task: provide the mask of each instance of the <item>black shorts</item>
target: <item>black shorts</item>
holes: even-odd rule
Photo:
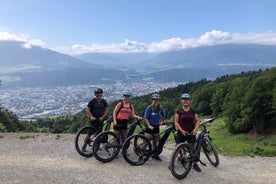
[[[152,131],[151,129],[147,127],[146,129],[146,133],[151,134],[158,134],[160,131],[159,125],[150,125],[154,127]]]
[[[128,127],[127,126],[128,120],[127,119],[119,120],[121,119],[116,119],[117,123],[117,124],[118,125],[114,126],[114,130],[118,130],[119,131],[123,130],[127,130]]]
[[[193,135],[185,136],[179,131],[177,131],[176,139],[176,143],[178,144],[186,141],[189,143],[193,143],[193,145],[196,141],[196,135]]]
[[[102,130],[103,126],[103,122],[102,121],[98,121],[97,119],[93,121],[90,121],[90,126],[94,128],[95,128],[96,132],[96,133],[100,133]],[[95,132],[89,132],[89,134],[93,134]]]

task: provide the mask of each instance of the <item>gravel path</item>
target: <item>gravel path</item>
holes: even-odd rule
[[[202,173],[191,170],[190,174],[183,180],[178,180],[174,178],[168,169],[170,155],[172,151],[173,145],[167,144],[160,156],[164,160],[160,162],[151,159],[141,166],[131,166],[125,162],[121,154],[110,163],[103,164],[94,158],[86,158],[82,157],[75,151],[74,144],[74,134],[32,134],[5,133],[3,138],[0,138],[0,184],[26,183],[30,184],[33,183],[37,184],[58,183],[70,184],[77,183],[90,183],[127,184],[131,183],[138,184],[145,184],[154,183],[163,184],[168,183],[172,184],[177,183],[196,183],[213,184],[218,183],[229,184],[242,183],[259,184],[261,183],[276,184],[276,157],[257,157],[253,158],[247,157],[225,157],[220,155],[220,164],[216,169],[209,164],[205,167],[201,165]],[[20,139],[21,135],[36,135],[34,138]]]

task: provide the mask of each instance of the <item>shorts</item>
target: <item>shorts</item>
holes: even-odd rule
[[[159,125],[150,125],[154,127],[152,131],[151,129],[147,127],[145,132],[149,134],[158,134],[160,131]]]
[[[98,121],[97,119],[93,121],[90,121],[90,126],[96,129],[96,133],[100,133],[102,130],[103,126],[103,122],[102,121]],[[88,133],[92,135],[94,133],[95,132],[90,132]]]
[[[114,126],[114,130],[118,130],[119,131],[123,130],[127,130],[128,127],[127,126],[128,120],[126,119],[121,119],[123,120],[117,119],[116,118],[117,124],[118,125]]]
[[[192,144],[196,143],[196,135],[190,135],[192,136],[188,135],[190,136],[185,136],[179,131],[177,131],[176,139],[176,143],[178,144],[186,141],[189,143],[194,143]]]

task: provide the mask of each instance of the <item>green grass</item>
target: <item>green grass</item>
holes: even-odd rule
[[[36,138],[38,135],[22,135],[18,138],[23,139]]]
[[[219,154],[231,156],[276,156],[276,135],[270,135],[254,136],[250,134],[231,134],[227,132],[224,121],[221,119],[220,119],[213,121],[215,122],[211,125],[207,127],[210,132],[211,137],[219,153]]]
[[[276,135],[271,134],[263,136],[265,135],[254,136],[251,134],[232,134],[228,132],[225,127],[225,122],[221,119],[217,119],[210,125],[206,128],[210,131],[210,135],[214,144],[217,149],[218,153],[227,156],[270,156],[276,156]],[[174,141],[173,134],[169,135],[169,141]]]

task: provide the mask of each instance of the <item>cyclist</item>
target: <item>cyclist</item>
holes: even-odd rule
[[[146,107],[144,114],[145,121],[147,125],[146,131],[145,133],[145,137],[150,138],[153,136],[153,150],[155,149],[157,144],[159,140],[159,136],[160,128],[159,128],[163,123],[163,122],[165,115],[164,109],[160,104],[160,95],[156,93],[154,93],[151,98],[152,99],[152,103]],[[153,155],[152,158],[158,160],[158,161],[162,161],[160,157],[157,155]]]
[[[94,90],[95,98],[94,98],[90,101],[89,102],[85,110],[87,115],[89,116],[90,124],[93,127],[97,130],[97,134],[101,132],[102,131],[103,123],[104,120],[108,113],[108,105],[105,99],[102,98],[103,90],[100,88],[96,88],[98,89]],[[84,140],[84,144],[81,150],[83,152],[87,151],[86,150],[87,141],[88,141],[91,136],[94,132],[89,132],[85,138]]]
[[[196,136],[197,132],[200,122],[198,115],[195,109],[190,108],[190,103],[191,95],[187,93],[183,93],[181,96],[182,107],[176,111],[174,119],[174,124],[178,131],[177,130],[176,143],[178,144],[187,141],[193,148],[193,144],[196,140]],[[198,172],[202,172],[199,166],[194,162],[193,168]],[[192,136],[187,136],[186,134],[188,133],[192,133]]]
[[[129,120],[129,117],[132,116],[132,118],[140,120],[143,118],[135,114],[134,106],[131,104],[130,103],[131,92],[127,90],[126,90],[124,91],[123,92],[123,101],[118,103],[117,104],[114,109],[113,114],[114,131],[116,135],[119,135],[121,131],[121,141],[124,142],[126,138],[127,134],[127,124]]]

